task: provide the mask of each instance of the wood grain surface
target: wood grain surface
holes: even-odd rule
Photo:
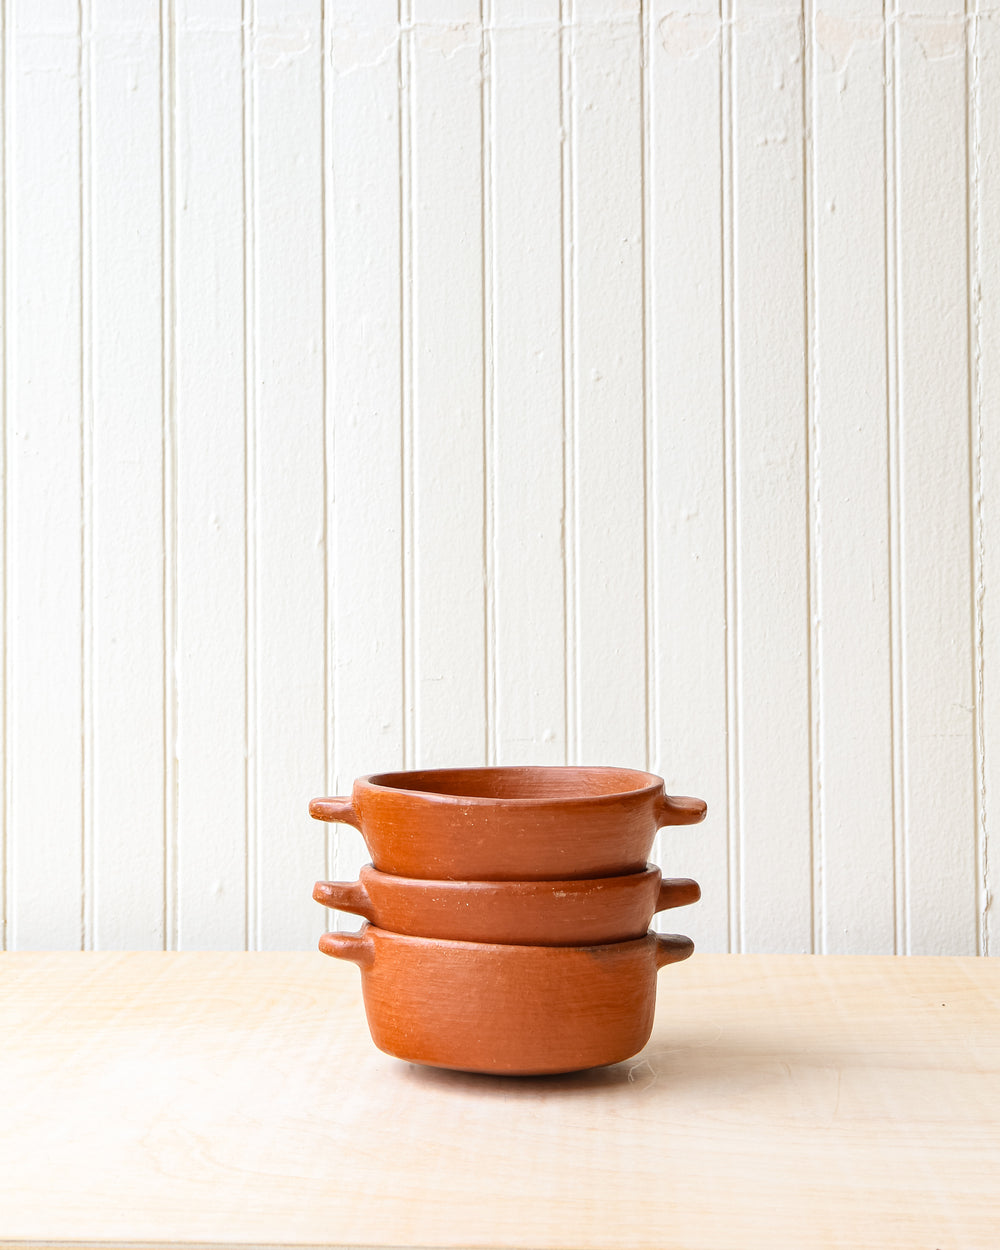
[[[437,1247],[597,1248],[696,1250],[915,1247],[995,1250],[1000,1176],[1000,963],[976,958],[701,955],[660,975],[657,1022],[647,1049],[629,1063],[577,1076],[535,1079],[485,1078],[412,1067],[378,1053],[366,1034],[357,970],[312,953],[22,954],[0,956],[0,1244],[9,1245]]]

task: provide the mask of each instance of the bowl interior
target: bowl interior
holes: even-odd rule
[[[630,793],[657,786],[660,779],[646,772],[610,767],[566,767],[508,767],[444,769],[376,774],[367,779],[370,784],[381,787],[470,799],[538,800],[543,799],[582,799]]]

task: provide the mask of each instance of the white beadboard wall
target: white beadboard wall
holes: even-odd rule
[[[998,951],[1000,853],[989,849],[1000,788],[1000,4],[970,0],[688,0],[263,0],[1,0],[2,576],[0,927],[5,948],[309,948],[330,921],[309,899],[317,876],[351,876],[366,857],[359,834],[309,820],[306,801],[376,769],[450,764],[604,762],[648,767],[710,804],[704,825],[662,834],[655,853],[666,873],[699,878],[704,901],[668,919],[706,950],[982,954]]]

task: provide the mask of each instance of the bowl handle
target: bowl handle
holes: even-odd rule
[[[318,943],[320,951],[333,957],[353,962],[364,968],[370,967],[374,959],[374,942],[369,932],[364,928],[358,933],[328,932],[321,936]]]
[[[360,830],[360,819],[354,810],[351,797],[314,798],[309,805],[309,811],[311,816],[316,819],[329,822],[346,823]]]
[[[694,943],[689,937],[673,934],[654,934],[656,944],[655,949],[656,966],[658,969],[668,964],[678,962],[687,958],[693,953]]]
[[[331,881],[316,881],[313,892],[313,899],[324,906],[363,916],[366,920],[372,920],[372,904],[364,884],[360,881],[351,882]]]
[[[664,910],[688,905],[697,902],[701,897],[701,887],[695,880],[684,878],[676,879],[665,879],[661,881],[654,911],[659,912]]]
[[[664,794],[657,801],[656,810],[656,822],[657,828],[669,825],[686,825],[699,823],[704,819],[708,807],[703,800],[691,797],[675,797]]]

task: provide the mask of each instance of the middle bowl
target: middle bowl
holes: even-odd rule
[[[484,943],[562,946],[621,942],[644,936],[655,913],[698,901],[701,887],[691,879],[662,880],[659,868],[649,865],[641,872],[609,877],[545,881],[462,881],[409,878],[382,873],[369,864],[360,870],[358,882],[317,882],[312,897],[323,905],[360,915],[381,929],[417,937]]]

